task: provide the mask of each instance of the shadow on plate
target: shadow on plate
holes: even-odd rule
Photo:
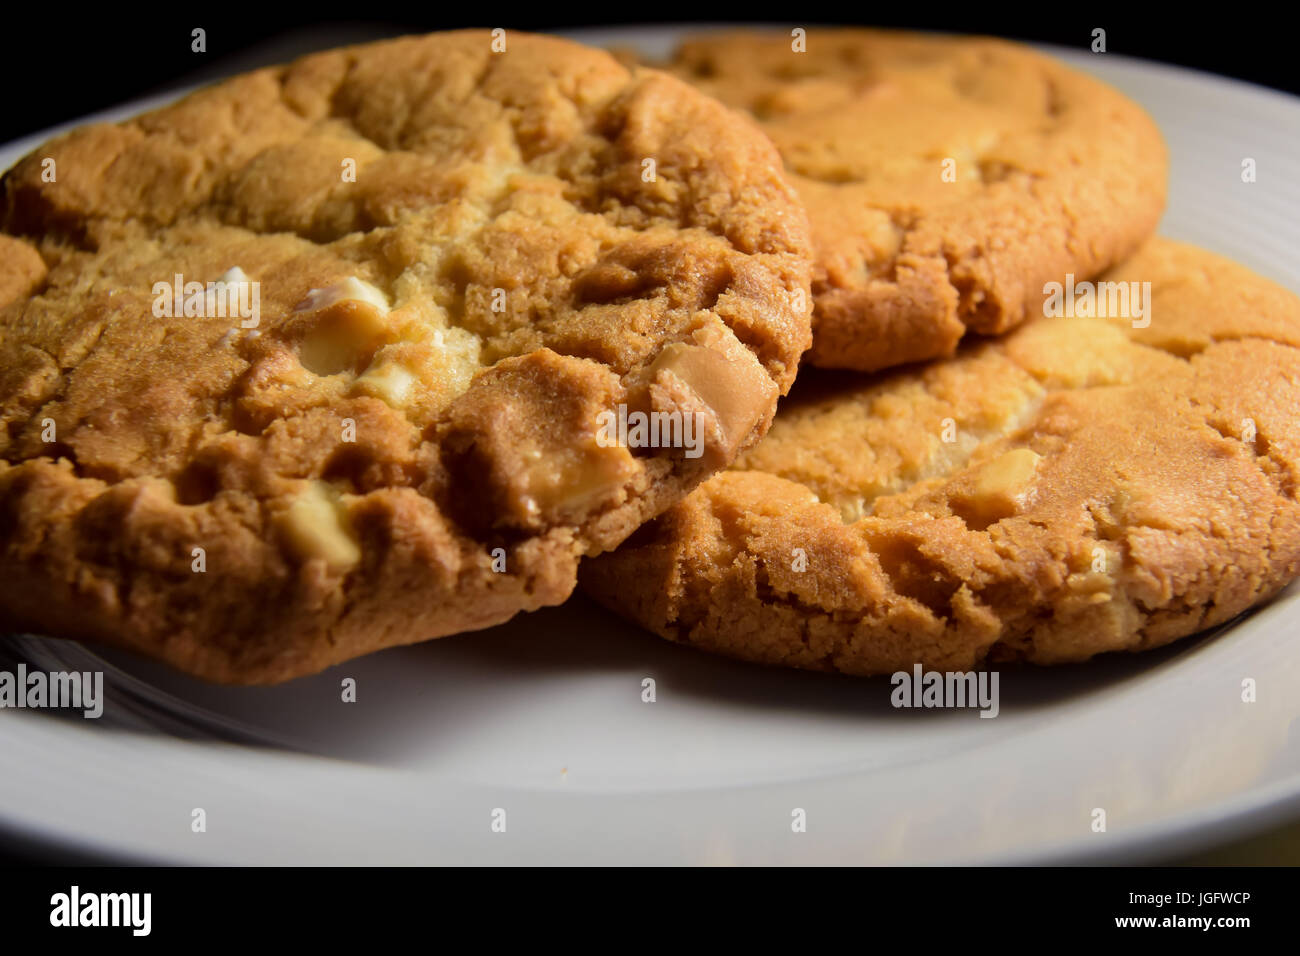
[[[570,707],[565,720],[588,719],[601,708],[639,700],[643,678],[654,678],[658,696],[714,714],[832,718],[881,729],[881,721],[970,721],[988,726],[1001,722],[978,720],[977,709],[895,709],[891,704],[889,678],[866,679],[782,669],[726,659],[659,639],[578,595],[563,606],[520,616],[500,627],[386,651],[332,668],[322,674],[270,688],[222,687],[199,682],[133,654],[32,637],[12,637],[0,644],[0,669],[13,669],[5,660],[25,659],[31,669],[105,670],[106,714],[101,721],[86,721],[76,712],[40,712],[104,730],[112,728],[198,739],[215,739],[367,761],[395,755],[409,747],[438,749],[440,736],[473,731],[475,722],[504,726],[507,721],[545,720],[556,705]],[[999,702],[1001,714],[1050,713],[1065,703],[1085,695],[1112,694],[1203,649],[1230,625],[1142,654],[1110,654],[1081,665],[1047,668],[1019,665],[1000,669]],[[342,685],[347,677],[356,681],[357,704],[343,705]]]

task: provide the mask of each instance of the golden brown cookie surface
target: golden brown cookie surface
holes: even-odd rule
[[[235,78],[123,124],[86,127],[46,144],[4,176],[0,221],[0,587],[0,613],[6,626],[127,645],[211,680],[271,683],[383,647],[487,626],[569,595],[580,555],[609,548],[762,436],[809,340],[807,222],[770,144],[745,120],[663,73],[626,70],[605,53],[549,38],[508,33],[503,51],[486,31],[434,35],[333,51]],[[697,423],[694,448],[609,443],[599,421],[620,408]]]
[[[809,212],[816,246],[814,344],[807,360],[813,365],[869,371],[950,354],[966,331],[997,333],[1021,323],[1035,305],[1038,288],[1069,273],[1086,280],[1123,259],[1153,232],[1164,205],[1167,156],[1159,131],[1140,107],[1102,83],[1027,48],[1000,40],[839,29],[808,31],[803,43],[784,33],[736,32],[699,37],[682,44],[667,67],[723,102],[750,112],[777,146]]]
[[[865,675],[923,667],[954,671],[1010,659],[1052,663],[1081,660],[1105,651],[1150,649],[1232,618],[1300,574],[1300,298],[1233,263],[1191,247],[1156,238],[1104,279],[1108,316],[1067,314],[1040,317],[998,341],[967,345],[956,358],[875,377],[805,370],[765,440],[610,554],[584,565],[583,584],[599,600],[670,639],[748,660]],[[1149,307],[1141,317],[1113,314],[1110,295],[1132,282],[1151,282]],[[1083,288],[1068,300],[1084,306]]]

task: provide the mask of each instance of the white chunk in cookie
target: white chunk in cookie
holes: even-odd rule
[[[295,307],[294,312],[305,312],[318,311],[345,300],[355,301],[367,303],[383,313],[390,312],[390,305],[384,293],[375,286],[356,277],[349,277],[324,287],[311,289],[306,298]]]

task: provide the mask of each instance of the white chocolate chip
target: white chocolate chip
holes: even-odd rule
[[[580,513],[601,501],[609,498],[635,474],[636,466],[631,453],[621,445],[602,446],[593,441],[569,448],[526,449],[521,456],[525,491],[522,502],[526,513],[531,517],[544,513],[552,515]]]
[[[299,349],[299,357],[304,367],[315,374],[325,376],[353,370],[358,363],[369,360],[376,347],[390,335],[388,302],[380,290],[358,278],[350,277],[321,289],[314,289],[294,310],[298,313],[318,313],[311,320],[317,323],[304,338]]]
[[[1030,449],[1021,447],[1011,450],[983,464],[974,475],[974,488],[967,493],[957,495],[957,503],[963,507],[970,516],[988,524],[1021,513],[1034,490],[1035,478],[1041,457]]]
[[[404,406],[417,379],[416,375],[400,362],[388,361],[377,365],[373,364],[357,379],[353,386],[354,390],[379,398],[391,407],[399,408]]]
[[[331,570],[344,571],[359,563],[361,550],[352,532],[346,507],[336,490],[325,482],[311,480],[280,518],[279,525],[290,547],[303,559],[321,558]]]
[[[685,386],[715,419],[720,446],[711,450],[728,461],[777,397],[777,387],[752,352],[737,346],[729,356],[719,349],[692,344],[674,343],[665,347],[650,366],[650,374],[657,382],[676,381]]]
[[[355,277],[349,277],[340,281],[324,287],[310,290],[306,298],[294,308],[294,312],[309,312],[324,309],[338,302],[348,300],[367,303],[383,313],[390,311],[389,303],[383,292],[373,285]]]
[[[1005,453],[989,462],[980,470],[976,485],[976,497],[981,498],[997,498],[1019,503],[1029,488],[1041,457],[1029,448],[1016,448]]]

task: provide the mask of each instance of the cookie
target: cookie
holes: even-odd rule
[[[805,370],[763,442],[611,553],[588,563],[581,574],[585,588],[603,603],[671,640],[738,658],[809,669],[875,676],[914,667],[956,672],[1012,660],[1051,664],[1083,660],[1106,651],[1144,651],[1230,620],[1300,575],[1300,298],[1243,268],[1195,248],[1156,238],[1100,283],[1046,292],[1047,312],[1002,339],[963,347],[956,358],[876,376]]]
[[[1165,203],[1167,155],[1159,130],[1141,108],[1110,87],[1022,46],[998,40],[842,29],[808,31],[804,38],[781,33],[729,32],[684,42],[666,66],[713,96],[752,114],[774,141],[809,212],[816,246],[814,344],[805,362],[824,367],[874,371],[898,364],[950,355],[966,332],[1001,333],[1035,313],[1042,284],[1072,275],[1087,280],[1125,259],[1153,232]]]
[[[491,625],[569,596],[580,557],[610,548],[762,436],[809,340],[807,221],[776,152],[751,122],[664,73],[626,69],[606,53],[556,39],[484,31],[438,34],[331,51],[232,79],[125,123],[85,127],[40,147],[4,176],[0,227],[0,622],[7,627],[123,645],[215,682],[268,683],[310,673],[369,651]],[[658,442],[622,428],[634,416],[656,416]]]

